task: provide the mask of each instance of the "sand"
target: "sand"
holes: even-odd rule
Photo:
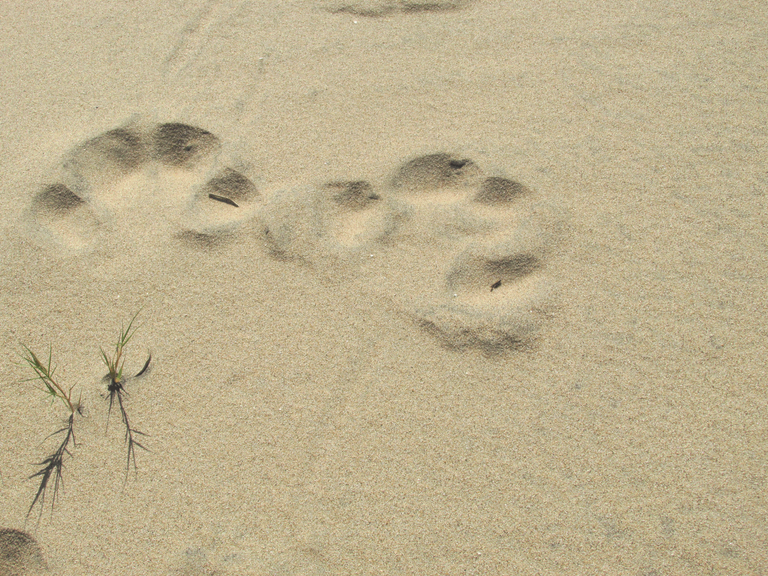
[[[103,575],[540,574],[763,574],[768,572],[766,350],[768,243],[766,144],[768,17],[761,3],[629,3],[353,0],[144,2],[4,2],[0,7],[2,78],[0,317],[0,566],[11,574]],[[83,401],[56,501],[29,509],[40,482],[29,478],[53,449],[68,412],[34,387],[21,360],[22,344],[53,359],[57,377]],[[125,381],[125,409],[142,442],[128,471],[124,423],[109,402],[100,346],[108,351],[136,313],[136,332],[126,348],[125,374],[134,375],[151,353],[149,372]]]

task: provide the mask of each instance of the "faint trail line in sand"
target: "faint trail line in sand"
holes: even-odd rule
[[[220,21],[223,12],[228,12],[228,4],[221,0],[209,0],[204,8],[190,20],[183,30],[181,36],[168,57],[164,63],[163,77],[176,76],[188,67],[198,56],[211,37],[213,30]]]

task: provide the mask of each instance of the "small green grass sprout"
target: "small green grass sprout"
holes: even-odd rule
[[[40,381],[43,385],[43,391],[50,396],[52,401],[60,399],[67,408],[69,415],[65,426],[49,435],[46,439],[64,433],[64,437],[54,452],[36,464],[42,468],[28,478],[40,477],[40,483],[35,497],[27,513],[27,518],[38,502],[40,503],[40,511],[39,522],[43,510],[49,482],[53,479],[53,496],[51,500],[51,510],[53,511],[59,489],[63,484],[62,474],[65,456],[72,457],[69,447],[70,441],[76,448],[76,440],[74,430],[74,422],[76,413],[82,415],[82,408],[79,400],[73,403],[72,394],[74,386],[66,388],[55,378],[55,368],[52,363],[52,352],[50,348],[47,361],[43,362],[30,348],[22,344],[24,351],[22,358],[34,372],[35,376],[24,381]]]
[[[109,395],[109,404],[107,424],[116,398],[121,414],[121,419],[125,427],[125,440],[128,445],[126,467],[126,476],[130,469],[132,461],[136,473],[137,469],[135,454],[136,447],[149,451],[146,447],[136,440],[135,435],[146,436],[146,434],[132,427],[124,403],[124,398],[128,395],[124,384],[130,379],[139,377],[145,374],[149,368],[151,361],[150,353],[142,369],[132,377],[123,377],[124,359],[124,350],[136,331],[134,323],[140,311],[134,315],[126,328],[121,328],[120,336],[117,341],[112,355],[108,355],[102,348],[101,355],[109,373],[102,378],[107,382],[107,388]]]
[[[80,398],[75,401],[73,395],[74,386],[65,387],[57,377],[50,347],[47,359],[39,356],[26,345],[21,344],[23,350],[21,356],[25,365],[32,370],[34,376],[23,381],[42,383],[41,390],[55,403],[57,399],[63,403],[68,413],[65,425],[45,438],[60,436],[61,440],[55,450],[36,464],[40,468],[28,478],[39,478],[38,490],[27,512],[27,519],[37,504],[40,508],[39,522],[42,516],[48,490],[52,485],[51,512],[55,506],[59,490],[63,485],[63,471],[66,458],[73,458],[69,446],[76,447],[77,443],[74,430],[76,418],[84,415]],[[145,434],[131,426],[125,406],[126,383],[147,373],[152,359],[150,354],[140,371],[133,376],[124,377],[125,349],[136,331],[135,322],[139,313],[137,312],[126,327],[121,329],[113,354],[108,355],[104,349],[100,349],[102,359],[109,373],[104,377],[109,395],[109,411],[107,417],[107,425],[113,404],[117,401],[126,432],[125,437],[128,447],[126,470],[126,479],[132,463],[136,471],[135,447],[149,451],[135,437]]]
[[[35,377],[28,379],[24,381],[38,381],[42,382],[44,386],[43,391],[49,395],[53,401],[60,399],[67,407],[70,413],[79,412],[80,406],[72,401],[72,392],[74,385],[68,389],[66,389],[58,383],[54,377],[55,373],[55,366],[52,365],[52,348],[49,348],[49,353],[47,362],[43,363],[31,349],[22,344],[24,350],[23,359],[35,373]]]

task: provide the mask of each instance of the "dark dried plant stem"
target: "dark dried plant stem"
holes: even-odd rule
[[[136,446],[148,452],[149,450],[135,439],[135,435],[147,436],[144,433],[131,427],[130,422],[124,403],[124,398],[127,394],[125,384],[129,377],[123,377],[124,356],[124,349],[135,333],[134,323],[139,312],[131,320],[126,328],[122,329],[119,337],[115,345],[114,354],[108,355],[102,348],[101,352],[102,358],[109,372],[104,379],[108,381],[109,403],[107,426],[115,398],[120,408],[121,419],[125,427],[125,440],[128,446],[126,465],[126,480],[132,462],[137,473],[137,467],[135,453]],[[133,378],[141,377],[148,370],[151,360],[151,353],[144,366]]]
[[[52,354],[50,350],[47,361],[43,361],[29,348],[22,344],[24,352],[22,356],[23,360],[34,371],[34,377],[28,380],[42,383],[44,392],[51,397],[52,401],[61,400],[67,408],[69,415],[65,426],[51,434],[45,439],[64,434],[63,438],[54,452],[36,464],[40,468],[28,478],[39,478],[40,482],[37,492],[27,512],[28,518],[36,504],[40,506],[39,522],[43,512],[47,491],[52,483],[53,495],[51,499],[51,510],[53,511],[60,487],[64,488],[62,476],[65,457],[72,457],[69,446],[77,447],[74,429],[75,414],[82,414],[81,402],[72,400],[73,386],[66,390],[55,377],[55,367],[52,363]],[[109,408],[108,419],[116,397],[121,413],[121,418],[126,430],[125,439],[128,446],[126,465],[126,480],[132,462],[137,472],[135,447],[147,450],[135,437],[147,435],[131,426],[125,407],[123,396],[127,396],[124,385],[131,377],[123,377],[124,349],[135,332],[134,323],[137,313],[125,329],[121,329],[120,337],[115,346],[114,354],[108,356],[102,348],[101,354],[109,372],[105,378],[108,382],[109,400]],[[145,374],[149,368],[151,360],[151,353],[143,367],[133,378],[137,378]]]
[[[23,345],[24,350],[23,359],[36,375],[27,381],[39,381],[43,384],[45,393],[49,395],[52,400],[59,399],[64,403],[69,412],[66,426],[49,435],[46,439],[64,433],[64,438],[55,451],[36,465],[42,467],[28,478],[40,477],[40,483],[35,497],[27,513],[28,518],[36,504],[40,503],[40,514],[38,522],[42,516],[47,490],[52,479],[53,481],[53,496],[51,500],[51,511],[54,508],[59,489],[63,484],[62,474],[64,466],[64,460],[66,456],[72,457],[69,447],[70,443],[76,447],[76,440],[74,430],[74,418],[76,413],[81,414],[81,407],[79,402],[72,402],[72,394],[73,386],[68,389],[64,388],[55,377],[55,368],[52,364],[52,353],[49,349],[49,356],[46,362],[41,361],[31,349]]]
[[[137,473],[137,467],[135,453],[135,447],[138,447],[146,451],[150,451],[133,437],[136,435],[147,436],[146,434],[136,429],[131,427],[129,418],[123,402],[123,397],[127,395],[124,387],[122,381],[116,381],[112,380],[108,386],[109,396],[109,402],[108,419],[116,397],[121,414],[121,419],[125,427],[125,440],[128,446],[126,465],[126,479],[132,462],[136,473]],[[151,355],[147,361],[144,368],[135,377],[142,375],[148,367],[151,360]]]
[[[35,505],[40,501],[40,514],[38,521],[42,515],[45,501],[45,497],[49,482],[53,476],[54,483],[53,492],[53,497],[51,501],[51,510],[53,510],[60,485],[63,486],[62,470],[65,455],[72,456],[68,448],[70,441],[76,447],[76,440],[74,432],[74,412],[69,416],[67,425],[47,437],[51,437],[65,432],[64,438],[54,453],[44,459],[37,464],[43,467],[37,472],[28,478],[40,477],[40,484],[35,497],[27,513],[27,518]]]

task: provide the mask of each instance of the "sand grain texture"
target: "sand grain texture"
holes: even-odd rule
[[[768,568],[766,347],[767,277],[766,68],[768,15],[759,3],[615,4],[403,0],[161,2],[146,0],[119,7],[110,3],[0,6],[2,77],[0,304],[0,415],[0,559],[22,575],[46,569],[56,575],[421,574],[763,574]],[[19,343],[52,352],[60,379],[81,394],[85,408],[55,508],[25,516],[38,485],[29,479],[66,415],[24,380]],[[126,350],[126,373],[135,374],[151,351],[151,371],[126,383],[126,409],[146,446],[126,480],[124,431],[114,411],[108,425],[100,346],[112,346],[121,328],[139,310],[138,329]],[[32,536],[21,560],[7,534]]]

